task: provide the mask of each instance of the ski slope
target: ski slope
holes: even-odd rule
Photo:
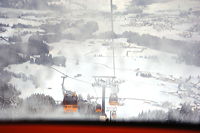
[[[127,38],[119,38],[114,40],[115,50],[116,78],[124,81],[119,87],[119,91],[118,95],[121,100],[122,106],[117,107],[117,115],[118,119],[131,119],[143,111],[154,110],[162,110],[166,111],[171,108],[175,108],[179,107],[181,103],[189,102],[196,108],[200,103],[198,100],[200,95],[199,88],[199,83],[195,86],[193,85],[199,82],[200,68],[196,66],[176,62],[177,55],[156,50],[155,50],[132,43],[127,43]],[[63,56],[67,59],[65,67],[52,66],[52,67],[78,80],[67,78],[65,82],[65,88],[76,92],[81,95],[86,99],[88,94],[97,97],[101,97],[102,92],[101,88],[91,86],[94,81],[93,76],[113,76],[113,63],[112,50],[110,46],[103,46],[104,43],[110,43],[110,41],[105,39],[98,39],[94,38],[81,41],[64,39],[58,42],[48,44],[51,48],[50,53],[54,56]],[[196,17],[190,15],[188,20],[184,18],[185,24],[184,22],[179,25],[180,20],[176,20],[179,9],[178,7],[166,6],[166,3],[155,3],[144,7],[144,12],[152,14],[151,18],[137,18],[133,19],[135,15],[118,15],[114,16],[114,29],[115,33],[119,34],[125,31],[132,31],[141,34],[150,34],[161,38],[164,37],[177,40],[192,41],[199,41],[199,36],[198,32],[192,32],[193,36],[190,38],[185,38],[178,35],[185,31],[186,31],[196,23],[198,22],[199,18],[195,19],[194,23],[190,22]],[[29,80],[25,81],[22,79],[12,77],[10,83],[23,93],[19,97],[25,98],[35,93],[40,93],[51,96],[57,101],[62,101],[63,97],[62,94],[61,85],[62,81],[61,74],[52,69],[51,67],[33,64],[26,62],[22,64],[11,65],[4,70],[18,74],[23,73],[28,77],[32,76],[36,77],[36,81]],[[88,0],[87,10],[83,14],[80,18],[81,19],[98,21],[99,29],[95,34],[96,35],[110,31],[110,19],[104,16],[98,16],[93,17],[84,14],[94,10],[106,12],[109,12],[109,1],[105,0],[99,1],[99,4],[92,0]],[[10,19],[0,21],[4,23],[14,24],[21,23],[28,23],[32,25],[38,26],[44,23],[52,23],[62,20],[60,19],[68,20],[68,14],[51,21],[46,21],[50,17],[38,20],[37,18],[31,17],[25,20],[10,18]],[[143,25],[139,23],[152,22],[155,26],[159,20],[154,20],[155,18],[160,17],[161,12],[159,8],[162,8],[163,12],[166,12],[168,16],[164,19],[171,21],[173,29],[164,29],[160,31],[156,30],[153,26]],[[124,11],[129,0],[124,1],[120,0],[113,0],[113,3],[117,5],[117,11]],[[191,7],[196,10],[198,1],[192,0],[191,2],[188,0],[187,4],[180,3],[180,7],[185,6],[181,9],[187,10]],[[137,72],[150,73],[152,77],[146,78],[148,77],[137,76]],[[106,88],[106,97],[109,97],[111,92],[111,88]],[[167,2],[171,5],[175,4],[177,5],[178,0],[171,1]],[[12,29],[3,35],[8,36],[14,32]],[[76,19],[79,17],[77,11],[74,14]],[[106,99],[106,111],[108,106],[108,99]],[[169,10],[173,10],[175,13],[171,15]],[[190,75],[192,77],[187,83],[186,81]],[[79,1],[79,3],[85,3],[85,1]],[[80,73],[81,77],[75,77]],[[109,118],[109,111],[106,112]],[[101,99],[97,100],[100,104]],[[178,87],[181,83],[182,87]],[[167,17],[172,16],[172,18]]]
[[[200,68],[193,66],[188,66],[184,64],[176,64],[172,57],[173,55],[149,49],[144,50],[143,53],[134,54],[130,57],[126,57],[125,51],[128,49],[119,47],[116,50],[116,77],[125,81],[119,87],[120,89],[118,94],[119,98],[136,98],[134,99],[124,99],[124,105],[119,107],[117,113],[119,118],[129,118],[138,115],[139,112],[157,109],[167,110],[170,108],[178,107],[180,103],[190,102],[192,103],[196,100],[190,97],[182,98],[172,95],[163,92],[178,92],[178,82],[167,80],[172,74],[174,78],[183,78],[183,81],[190,75],[197,77],[200,72]],[[52,55],[64,55],[67,60],[65,68],[63,67],[52,66],[55,68],[72,77],[78,74],[83,75],[77,79],[85,82],[81,82],[67,78],[65,84],[66,89],[74,91],[86,98],[88,94],[97,97],[101,97],[101,88],[97,87],[92,87],[92,83],[94,82],[93,76],[105,76],[107,75],[112,76],[113,71],[112,68],[112,52],[109,47],[101,46],[101,40],[91,40],[83,42],[64,40],[61,42],[50,44],[55,48],[51,51]],[[61,82],[62,84],[61,74],[46,66],[31,64],[29,62],[19,65],[12,65],[6,70],[16,73],[23,73],[27,75],[33,75],[38,78],[39,86],[37,89],[31,82],[32,81],[24,82],[19,79],[12,78],[11,83],[13,84],[22,91],[21,97],[24,98],[29,96],[34,93],[41,93],[52,96],[57,101],[61,101],[62,99]],[[155,76],[155,78],[146,78],[135,75],[139,67],[139,70],[148,72]],[[148,55],[157,56],[159,61],[152,61],[151,59],[139,58],[142,56],[150,56]],[[110,97],[111,89],[107,87],[106,92],[106,97]],[[169,107],[162,107],[167,102],[171,104]],[[89,41],[93,41],[96,45],[91,45]],[[108,107],[108,98],[105,105]],[[95,55],[102,55],[99,57],[95,57]],[[125,43],[124,41],[119,43]],[[91,51],[97,51],[92,53]],[[91,53],[89,55],[85,53]],[[98,102],[101,102],[100,98]],[[143,100],[136,100],[141,99]]]

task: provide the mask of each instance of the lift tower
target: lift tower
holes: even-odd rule
[[[115,88],[119,90],[118,87],[118,86],[120,82],[114,79],[116,78],[115,75],[116,75],[115,72],[115,58],[114,47],[113,43],[114,33],[113,16],[113,4],[112,0],[110,0],[110,8],[111,14],[110,12],[111,26],[111,41],[112,55],[113,59],[112,57],[113,63],[113,76],[94,76],[95,82],[94,84],[93,82],[93,86],[97,86],[102,88],[102,115],[105,115],[105,96],[106,88]]]
[[[105,96],[106,88],[109,87],[114,87],[115,86],[113,80],[114,82],[115,77],[111,76],[94,76],[95,81],[92,85],[93,87],[98,86],[96,87],[101,87],[102,89],[102,115],[105,115]]]

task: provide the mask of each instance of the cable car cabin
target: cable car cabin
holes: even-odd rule
[[[75,93],[71,95],[68,95],[66,93],[63,100],[64,112],[78,112],[78,98],[76,94]]]
[[[97,104],[96,107],[95,112],[102,112],[102,109],[100,104]]]
[[[116,111],[113,111],[112,114],[111,114],[113,119],[116,119],[117,116]]]
[[[109,100],[109,104],[115,106],[119,105],[118,98],[118,97],[116,93],[114,93],[110,95]]]

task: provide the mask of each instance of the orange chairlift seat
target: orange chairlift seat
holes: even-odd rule
[[[118,98],[117,94],[115,93],[114,93],[110,95],[109,100],[109,104],[113,106],[115,106],[119,105]]]
[[[101,104],[97,104],[96,107],[95,112],[102,112]]]
[[[72,93],[74,94],[66,94],[64,95],[63,104],[64,108],[64,112],[78,112],[78,98],[76,94],[77,93]]]

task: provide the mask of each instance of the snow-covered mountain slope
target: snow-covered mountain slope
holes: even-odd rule
[[[139,47],[136,45],[132,44],[132,48],[124,48],[119,45],[115,49],[116,59],[115,57],[116,65],[116,77],[125,81],[125,82],[120,85],[119,98],[133,98],[124,100],[124,106],[119,107],[119,111],[118,112],[119,118],[135,116],[141,111],[150,110],[157,108],[166,109],[176,107],[178,107],[180,103],[190,102],[194,105],[195,98],[192,97],[192,94],[199,95],[198,89],[192,86],[186,88],[184,92],[188,92],[188,96],[178,97],[181,91],[178,87],[181,82],[189,85],[190,84],[183,81],[191,75],[197,81],[190,81],[194,84],[200,80],[198,76],[200,73],[200,69],[194,66],[190,66],[183,64],[179,64],[175,62],[174,55],[153,50],[147,48],[142,52],[134,52],[127,56],[127,51],[137,51]],[[54,55],[63,55],[67,58],[66,67],[60,67],[52,66],[64,73],[73,77],[80,73],[82,75],[76,79],[81,80],[81,82],[71,79],[67,79],[65,83],[65,87],[82,95],[86,98],[88,94],[99,97],[101,97],[101,88],[91,86],[94,81],[93,76],[105,76],[107,75],[112,76],[113,71],[112,68],[112,50],[107,46],[102,46],[103,40],[89,40],[84,42],[64,40],[60,42],[48,44],[54,48],[50,52]],[[28,77],[31,75],[36,77],[38,82],[38,87],[35,87],[33,81],[27,81],[25,82],[20,79],[13,78],[10,82],[23,92],[22,93],[21,97],[25,98],[33,93],[43,93],[51,96],[59,101],[62,100],[61,82],[62,84],[61,74],[56,72],[52,69],[50,67],[32,64],[28,62],[23,64],[9,66],[6,70],[16,73],[24,73]],[[150,73],[151,77],[143,77],[135,74],[138,72],[145,73]],[[109,87],[106,91],[106,96],[109,97],[111,90]],[[122,40],[115,40],[116,43],[127,43]],[[167,102],[171,105],[168,107],[162,106]],[[190,89],[196,90],[196,92],[191,92],[191,96],[189,93]],[[93,41],[93,44],[89,43]],[[173,95],[169,93],[175,93]]]
[[[144,111],[160,109],[166,111],[171,108],[177,108],[182,103],[188,102],[195,107],[199,107],[200,103],[200,76],[200,67],[191,65],[178,61],[178,55],[153,49],[133,43],[128,43],[126,38],[116,38],[113,43],[115,47],[116,78],[125,81],[119,87],[119,91],[118,95],[123,106],[117,107],[117,116],[121,119],[128,119],[138,115],[140,112]],[[144,13],[138,14],[133,14],[125,10],[129,0],[124,1],[120,0],[113,0],[113,3],[118,7],[114,16],[114,33],[120,34],[126,31],[132,31],[141,34],[147,34],[162,38],[169,38],[169,39],[198,42],[200,37],[199,30],[192,30],[199,21],[199,16],[195,16],[193,12],[198,10],[198,0],[186,0],[187,5],[177,0],[170,0],[166,3],[154,3],[141,7]],[[84,40],[69,40],[63,37],[60,41],[48,43],[50,47],[50,53],[53,57],[58,56],[64,56],[66,59],[66,67],[51,66],[75,79],[67,78],[65,82],[65,88],[76,92],[81,95],[86,99],[88,94],[97,97],[101,97],[101,88],[91,86],[94,82],[93,76],[113,76],[113,57],[112,47],[103,45],[112,42],[108,39],[87,38]],[[36,27],[34,30],[22,28],[14,29],[9,27],[6,32],[0,34],[3,36],[11,36],[14,32],[21,33],[25,30],[32,30],[27,36],[22,37],[26,42],[31,34],[41,32],[45,34],[40,27],[43,24],[54,24],[62,21],[75,23],[80,20],[91,21],[96,21],[98,24],[98,31],[93,34],[97,36],[111,30],[110,21],[110,17],[102,15],[105,11],[109,14],[109,1],[103,0],[96,4],[97,1],[87,0],[87,2],[83,1],[77,1],[81,4],[89,2],[87,10],[75,10],[71,15],[67,12],[59,16],[60,12],[46,15],[42,13],[41,17],[32,17],[35,15],[28,15],[21,18],[0,18],[0,22],[12,25],[20,23],[25,24],[29,24]],[[21,64],[10,65],[4,69],[12,73],[25,75],[24,78],[18,78],[13,76],[10,81],[21,93],[20,97],[25,98],[34,93],[41,93],[52,96],[57,102],[63,99],[61,87],[62,79],[60,74],[50,67],[36,64],[31,64],[29,61]],[[106,97],[110,96],[111,88],[106,88]],[[36,14],[40,14],[40,11],[32,11]],[[107,98],[106,101],[106,107],[109,107]],[[181,18],[181,12],[187,12],[183,15]],[[15,9],[14,12],[18,11],[22,11]],[[100,104],[101,99],[97,100]],[[117,11],[122,13],[117,14]],[[97,10],[96,12],[92,11]]]

